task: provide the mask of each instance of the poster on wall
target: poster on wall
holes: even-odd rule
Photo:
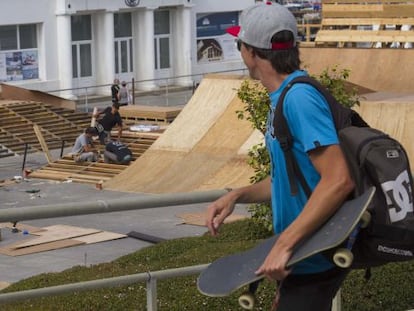
[[[33,79],[38,79],[39,76],[38,71],[38,57],[37,50],[27,50],[23,51],[13,52],[8,52],[0,53],[0,81],[17,81]]]
[[[238,24],[238,12],[225,12],[223,13],[201,13],[197,14],[197,63],[203,63],[218,62],[236,59],[240,59],[240,56],[237,50],[234,37],[226,33],[227,28]]]

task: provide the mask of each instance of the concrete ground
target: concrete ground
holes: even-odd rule
[[[97,229],[124,234],[134,231],[167,239],[202,235],[207,231],[205,227],[183,224],[183,220],[176,215],[183,213],[196,213],[204,211],[207,204],[188,205],[98,214],[23,221],[23,224],[39,227],[61,224]],[[40,179],[23,179],[19,182],[12,181],[15,177],[19,179],[22,175],[23,156],[14,157],[0,158],[0,180],[5,180],[7,184],[0,186],[0,209],[71,203],[75,206],[81,202],[99,200],[109,200],[113,198],[127,198],[133,196],[144,196],[145,194],[118,192],[97,189],[92,185],[73,183],[65,183]],[[117,240],[77,246],[61,249],[14,257],[0,254],[0,283],[12,283],[39,274],[49,272],[59,272],[74,266],[81,265],[87,266],[100,263],[109,262],[119,257],[151,245],[151,243],[134,238],[128,237]],[[1,247],[28,237],[21,232],[15,233],[9,228],[1,229],[2,236]],[[43,153],[34,153],[27,156],[25,168],[34,169],[38,168],[46,164],[46,159]],[[182,99],[192,95],[187,92],[176,94],[176,100],[169,99],[169,104],[182,102]],[[156,101],[158,95],[153,97],[146,97],[141,103]],[[247,214],[245,206],[240,206],[236,214]],[[105,106],[111,103],[104,101],[95,101],[96,105]],[[51,150],[53,158],[59,157],[60,150]]]
[[[204,204],[197,204],[108,213],[24,221],[23,224],[39,227],[62,224],[86,228],[92,228],[124,234],[134,231],[166,239],[172,239],[181,237],[200,236],[207,231],[205,227],[184,224],[181,218],[177,217],[178,214],[187,213],[196,213],[204,211],[208,203]],[[73,266],[82,265],[91,265],[111,261],[119,257],[151,245],[151,243],[128,237],[122,239],[86,245],[75,246],[67,248],[14,257],[0,254],[0,282],[12,283],[41,273],[62,271]],[[28,179],[17,182],[12,182],[8,185],[0,187],[0,209],[69,203],[88,202],[98,200],[107,200],[141,196],[146,194],[117,192],[96,189],[93,185],[74,183],[65,183],[40,179]],[[21,158],[17,157],[0,159],[1,172],[0,179],[9,180],[20,175]],[[21,232],[15,233],[9,228],[1,229],[2,237],[0,247],[28,237]],[[44,154],[38,153],[29,155],[28,163],[39,166],[45,163]],[[237,213],[246,213],[245,208],[241,207]],[[40,190],[36,193],[30,193],[34,190]]]

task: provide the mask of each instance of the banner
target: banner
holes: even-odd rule
[[[0,81],[15,81],[35,79],[39,79],[38,56],[37,50],[23,50],[25,51],[11,52],[6,52],[0,53]]]
[[[240,59],[240,56],[237,50],[234,37],[226,33],[226,29],[230,27],[238,24],[238,12],[226,12],[222,13],[201,13],[197,14],[197,62],[200,63],[217,62],[235,59]]]

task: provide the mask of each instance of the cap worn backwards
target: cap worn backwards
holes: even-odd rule
[[[276,50],[290,48],[296,45],[297,37],[297,21],[291,12],[286,8],[280,4],[268,2],[267,4],[260,3],[245,9],[240,16],[240,26],[234,26],[227,29],[228,33],[239,38],[242,41],[256,48]],[[271,40],[274,35],[279,32],[286,30],[292,32],[294,38],[293,42],[286,42],[272,43]]]

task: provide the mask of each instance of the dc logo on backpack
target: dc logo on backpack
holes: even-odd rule
[[[409,174],[405,169],[395,180],[385,182],[381,184],[381,186],[386,197],[386,201],[389,208],[389,214],[391,222],[397,222],[402,220],[406,218],[408,212],[413,212],[412,191],[410,184]]]
[[[98,132],[98,133],[102,133],[104,131],[104,127],[99,123],[98,122],[95,126]]]

